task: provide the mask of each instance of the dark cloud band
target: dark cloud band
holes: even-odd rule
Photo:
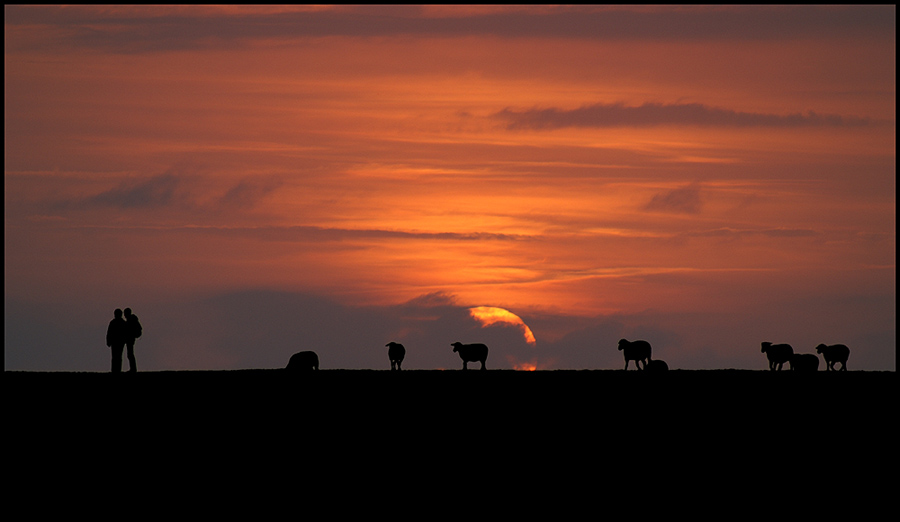
[[[733,127],[853,127],[871,125],[872,121],[866,118],[825,114],[810,112],[805,114],[797,113],[784,115],[765,113],[745,112],[713,107],[698,103],[682,104],[645,103],[638,106],[628,106],[623,103],[600,103],[569,110],[556,108],[515,110],[507,108],[494,114],[494,118],[507,122],[509,129],[531,129],[535,130],[574,127],[640,127],[674,125]]]

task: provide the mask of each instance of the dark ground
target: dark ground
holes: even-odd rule
[[[662,422],[745,422],[757,425],[777,421],[786,427],[825,427],[837,422],[872,422],[895,413],[895,372],[820,372],[809,374],[747,370],[674,370],[661,374],[615,370],[502,371],[416,370],[327,370],[293,374],[281,369],[264,370],[147,372],[132,374],[45,372],[3,372],[8,419],[31,419],[35,426],[58,419],[69,419],[91,426],[115,425],[125,420],[158,425],[176,421],[184,428],[211,429],[228,419],[251,420],[261,429],[291,423],[339,425],[367,420],[397,426],[417,420],[443,421],[460,426],[475,424],[482,428],[505,429],[518,423],[537,421],[565,426],[587,419],[630,425],[653,425]]]
[[[660,374],[615,370],[547,371],[453,371],[324,370],[295,375],[281,370],[147,372],[137,374],[4,372],[5,475],[14,478],[7,499],[56,488],[61,477],[84,485],[97,500],[135,489],[189,500],[212,487],[217,506],[267,496],[271,507],[300,501],[297,495],[330,502],[330,509],[360,510],[360,501],[342,496],[351,491],[390,513],[389,504],[416,500],[449,510],[522,508],[532,515],[556,503],[592,509],[612,505],[659,517],[678,511],[694,516],[768,516],[773,512],[810,516],[874,516],[895,488],[896,443],[896,372],[820,372],[813,374],[739,370],[674,370]]]

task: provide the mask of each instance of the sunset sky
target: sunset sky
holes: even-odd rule
[[[462,368],[451,342],[490,345],[489,369],[616,369],[624,367],[618,339],[646,339],[671,369],[768,368],[760,342],[791,343],[797,352],[814,353],[816,344],[848,344],[850,370],[895,370],[896,329],[895,7],[578,7],[6,6],[5,11],[4,262],[6,370],[108,371],[110,356],[103,337],[115,308],[132,307],[145,327],[136,348],[139,370],[278,368],[297,350],[317,350],[323,368],[390,369],[385,343],[402,342],[409,351],[403,369]]]

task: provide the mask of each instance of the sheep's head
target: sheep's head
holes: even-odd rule
[[[771,347],[773,343],[769,342],[762,342],[761,345],[761,353],[765,353],[767,350],[767,348]]]
[[[828,347],[824,344],[821,344],[816,347],[816,352],[820,354],[821,354],[824,349]]]
[[[453,352],[457,352],[459,348],[463,346],[462,343],[458,342],[456,342],[451,344],[452,347],[453,345]]]
[[[627,346],[629,343],[630,342],[625,339],[621,339],[618,343],[618,350],[623,350],[625,346]]]

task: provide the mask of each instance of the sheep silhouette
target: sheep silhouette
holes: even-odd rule
[[[319,370],[319,360],[317,354],[313,351],[302,351],[292,355],[286,367],[287,370],[294,371]]]
[[[773,371],[782,369],[784,363],[788,362],[793,352],[793,348],[788,344],[773,344],[769,342],[761,342],[762,347],[761,352],[766,353],[769,363],[769,368]]]
[[[816,347],[816,352],[823,355],[826,362],[826,371],[835,371],[834,364],[840,361],[841,365],[840,371],[847,371],[846,364],[851,350],[845,345],[842,344],[830,345],[821,344]]]
[[[638,370],[642,370],[642,366],[646,368],[647,364],[651,357],[651,345],[645,340],[629,341],[625,339],[621,339],[618,343],[618,350],[623,351],[625,362],[625,370],[627,370],[630,361],[633,360]]]
[[[668,366],[666,362],[662,360],[656,359],[658,360],[648,360],[644,368],[645,370],[655,372],[664,371],[668,371]]]
[[[401,370],[401,365],[406,353],[406,349],[402,344],[394,342],[390,342],[384,346],[388,346],[388,355],[391,365],[391,370]]]
[[[463,344],[459,342],[456,342],[450,345],[453,346],[453,352],[458,352],[463,361],[463,370],[467,370],[467,362],[481,362],[481,371],[486,369],[485,365],[488,354],[488,347],[485,345],[480,343],[470,344]]]
[[[819,363],[819,359],[817,355],[813,354],[803,354],[793,353],[789,359],[790,368],[792,371],[811,372],[818,371]]]

